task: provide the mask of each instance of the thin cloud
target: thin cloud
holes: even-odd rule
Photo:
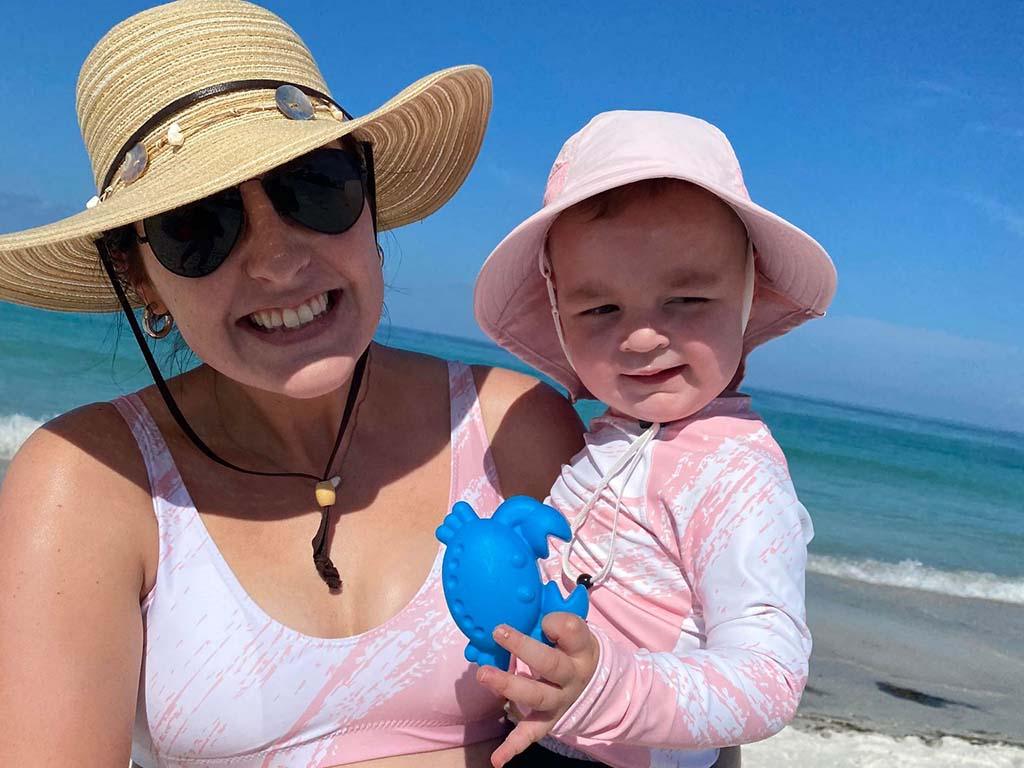
[[[965,199],[984,213],[992,221],[1004,227],[1012,233],[1020,237],[1024,237],[1024,211],[1007,204],[990,196],[969,193],[964,195]]]
[[[977,132],[987,134],[993,134],[1007,138],[1020,140],[1024,138],[1024,128],[1014,126],[989,123],[973,123],[971,127]]]
[[[967,95],[962,89],[949,83],[925,79],[914,81],[911,85],[916,89],[927,93],[944,96],[950,96],[962,98]]]
[[[756,352],[747,369],[750,386],[954,421],[964,421],[1016,432],[1024,432],[1024,403],[1018,383],[1024,376],[1024,347],[865,317],[833,315],[810,324]]]

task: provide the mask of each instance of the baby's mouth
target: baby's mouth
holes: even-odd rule
[[[643,369],[629,373],[621,374],[631,380],[641,383],[647,383],[651,384],[664,382],[682,373],[686,365],[685,364],[650,370]]]

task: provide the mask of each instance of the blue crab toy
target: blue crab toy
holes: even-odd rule
[[[568,522],[554,509],[527,496],[516,496],[504,501],[490,518],[481,519],[468,503],[457,502],[436,532],[436,537],[447,546],[442,565],[443,592],[451,614],[456,624],[469,640],[465,653],[467,661],[508,669],[511,655],[493,640],[492,634],[495,627],[503,623],[551,646],[541,629],[542,619],[551,612],[566,611],[585,619],[590,605],[585,587],[577,586],[568,598],[563,598],[557,584],[542,582],[536,560],[548,556],[548,535],[568,540],[571,534]]]

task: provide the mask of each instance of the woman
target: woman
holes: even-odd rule
[[[87,211],[56,224],[0,238],[0,299],[57,310],[94,311],[143,306],[145,332],[162,338],[174,324],[204,365],[166,382],[135,395],[69,412],[37,431],[16,455],[0,492],[0,764],[27,765],[51,759],[82,766],[126,765],[130,756],[143,766],[483,766],[505,732],[501,702],[478,685],[442,599],[435,528],[457,498],[490,510],[507,494],[544,496],[559,466],[580,447],[580,425],[567,401],[531,379],[504,371],[473,369],[373,344],[384,292],[375,232],[423,218],[444,203],[461,184],[478,152],[490,104],[490,80],[479,67],[456,68],[428,76],[362,119],[354,119],[332,100],[307,47],[276,15],[239,0],[170,3],[136,15],[111,30],[87,58],[79,79],[78,111],[100,192]]]

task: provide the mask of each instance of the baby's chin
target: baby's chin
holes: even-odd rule
[[[665,424],[687,418],[699,412],[715,399],[718,393],[708,393],[698,390],[689,389],[685,392],[656,392],[639,401],[611,395],[605,402],[612,408],[615,413],[642,421]]]

